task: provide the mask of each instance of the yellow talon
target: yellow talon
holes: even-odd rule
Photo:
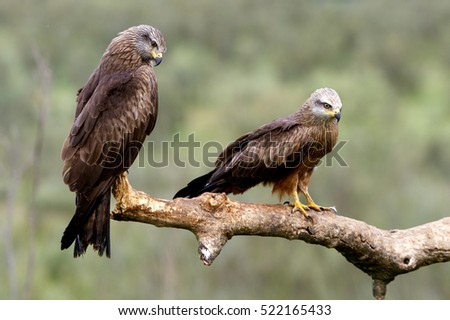
[[[308,203],[307,206],[312,209],[316,211],[320,212],[324,210],[324,208],[316,204],[315,203],[312,199],[308,192],[304,192],[304,195]]]
[[[309,207],[304,205],[299,201],[297,201],[290,205],[294,206],[293,207],[292,212],[293,214],[296,210],[300,211],[307,219],[309,216],[305,209]]]
[[[319,212],[323,210],[324,209],[320,206],[319,206],[313,202],[309,202],[307,206],[312,209]]]
[[[301,212],[307,219],[309,216],[305,209],[309,208],[300,202],[298,194],[296,190],[293,193],[294,203],[290,205],[293,206],[292,213],[296,211],[297,210]]]

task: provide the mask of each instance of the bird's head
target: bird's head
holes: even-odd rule
[[[161,32],[157,29],[151,26],[147,25],[141,25],[130,28],[136,34],[135,41],[135,47],[143,61],[151,61],[154,66],[160,65],[163,55],[166,51],[166,43],[164,38]]]
[[[313,92],[308,100],[310,109],[313,115],[317,118],[325,121],[332,120],[336,119],[338,121],[340,120],[342,105],[340,98],[336,91],[332,89],[328,88],[320,88]]]
[[[137,25],[130,28],[119,33],[117,37],[113,39],[110,45],[104,55],[107,56],[111,55],[126,60],[131,61],[134,63],[140,63],[141,60],[146,63],[151,63],[154,67],[161,63],[163,55],[166,51],[166,43],[162,34],[158,29],[148,25]]]

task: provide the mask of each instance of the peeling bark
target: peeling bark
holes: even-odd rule
[[[225,194],[206,193],[194,199],[179,198],[172,200],[155,199],[143,192],[134,190],[128,182],[127,175],[124,174],[118,178],[112,192],[116,200],[116,206],[111,218],[120,221],[132,221],[150,224],[159,227],[167,227],[185,229],[194,233],[198,241],[198,251],[201,259],[205,265],[211,265],[227,241],[236,235],[252,235],[285,238],[291,240],[299,240],[335,249],[354,265],[373,278],[373,294],[376,299],[384,299],[387,285],[398,275],[410,272],[427,265],[450,260],[450,217],[405,230],[383,230],[360,221],[335,214],[332,210],[321,213],[311,212],[310,218],[306,218],[298,213],[291,214],[291,207],[280,205],[242,203],[230,200]]]

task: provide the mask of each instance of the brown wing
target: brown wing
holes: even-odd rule
[[[77,96],[77,105],[75,115],[75,119],[77,118],[92,96],[96,88],[98,87],[100,75],[99,67],[97,67],[92,74],[89,79],[85,86],[83,88],[79,89]]]
[[[64,161],[63,178],[65,183],[69,185],[71,191],[77,191],[84,192],[94,187],[107,178],[117,175],[127,169],[132,164],[146,135],[151,132],[155,124],[157,113],[157,93],[156,81],[152,73],[144,66],[134,73],[128,72],[115,73],[104,76],[96,84],[98,76],[95,74],[90,78],[94,79],[79,93],[76,119],[68,137],[63,145],[62,157]]]
[[[229,186],[227,191],[235,193],[240,193],[257,184],[262,182],[267,183],[282,179],[302,162],[313,142],[309,138],[306,133],[308,129],[299,124],[294,116],[279,119],[267,124],[252,132],[241,137],[226,148],[217,160],[215,173],[211,176],[211,181],[217,181],[224,180]]]
[[[308,128],[299,123],[295,115],[275,120],[239,138],[228,146],[219,156],[216,162],[216,167],[213,171],[190,182],[188,186],[178,192],[174,197],[194,197],[204,192],[210,192],[241,193],[260,183],[270,183],[284,178],[304,160],[311,146],[314,142],[308,135]]]
[[[63,174],[63,179],[70,189],[77,192],[76,201],[76,211],[65,231],[61,240],[61,249],[68,248],[75,240],[74,256],[78,256],[84,253],[88,245],[92,244],[101,256],[106,249],[106,255],[110,257],[109,230],[109,205],[110,189],[117,176],[131,166],[137,156],[146,135],[150,133],[154,127],[156,121],[158,104],[156,79],[150,66],[145,65],[132,72],[125,72],[100,75],[98,70],[93,74],[85,87],[79,92],[76,116],[74,124],[69,135],[64,143],[61,156],[64,161]]]

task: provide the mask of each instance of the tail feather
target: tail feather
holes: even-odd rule
[[[74,250],[74,257],[78,257],[84,254],[89,244],[93,245],[94,249],[96,249],[101,257],[106,251],[106,256],[110,258],[110,190],[108,189],[106,193],[98,197],[92,201],[87,200],[82,194],[77,193],[76,200],[76,210],[74,215],[65,230],[61,240],[61,249],[68,249],[75,241]]]
[[[111,194],[109,191],[102,199],[93,216],[95,216],[95,221],[94,225],[95,231],[94,237],[92,238],[93,242],[93,246],[95,250],[97,250],[99,255],[102,256],[106,250],[106,256],[110,258],[110,200]]]
[[[235,177],[228,171],[221,170],[221,168],[217,168],[212,171],[189,182],[187,186],[177,192],[173,198],[178,198],[182,197],[187,198],[191,198],[196,197],[206,192],[233,194],[240,194],[261,182],[259,178],[250,176],[246,177]]]
[[[213,185],[209,183],[210,177],[214,174],[214,170],[189,182],[187,186],[180,190],[175,194],[173,198],[191,198],[196,197],[200,195],[205,192],[212,191],[213,191],[214,187]]]

